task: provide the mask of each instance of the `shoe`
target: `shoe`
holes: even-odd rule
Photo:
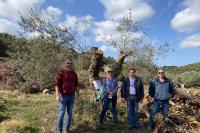
[[[150,129],[152,130],[156,127],[154,125],[149,127],[151,128]]]
[[[138,124],[137,127],[135,124],[133,127],[134,129],[138,129],[139,128]]]
[[[72,131],[68,129],[67,128],[66,133],[72,133]]]
[[[103,125],[103,121],[100,120],[99,123],[100,127],[101,126]]]
[[[128,129],[132,130],[134,128],[132,127],[134,126],[130,125],[129,124]]]
[[[113,119],[112,122],[114,124],[116,124],[118,121],[117,117],[116,119]]]

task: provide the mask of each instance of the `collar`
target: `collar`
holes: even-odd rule
[[[164,82],[166,82],[170,80],[166,77],[164,77]],[[157,77],[154,79],[158,82],[160,82],[159,77]]]

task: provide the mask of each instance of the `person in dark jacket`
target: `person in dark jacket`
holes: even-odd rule
[[[163,69],[161,67],[158,71],[158,77],[157,77],[151,81],[150,80],[149,87],[149,94],[154,100],[153,110],[154,111],[150,112],[150,126],[153,130],[154,126],[154,117],[157,112],[159,112],[161,106],[162,112],[162,114],[166,117],[168,116],[169,108],[169,100],[175,95],[175,91],[174,86],[172,80],[166,77]]]
[[[136,76],[136,70],[134,68],[130,68],[129,70],[128,77],[126,77],[123,81],[121,91],[121,97],[125,100],[127,101],[128,109],[128,122],[130,126],[130,128],[138,128],[139,126],[138,119],[138,105],[139,101],[141,103],[143,102],[144,94],[144,89],[142,79],[140,77]]]

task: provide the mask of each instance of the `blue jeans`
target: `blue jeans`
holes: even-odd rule
[[[127,100],[128,106],[128,121],[129,125],[138,127],[138,118],[139,120],[138,115],[138,104],[136,100],[136,96],[129,96]]]
[[[153,127],[154,127],[154,123],[155,125],[154,121],[154,117],[156,114],[157,113],[160,111],[160,107],[162,111],[162,115],[167,116],[168,116],[169,108],[169,101],[168,100],[166,101],[162,101],[155,99],[154,98],[154,103],[153,110],[154,111],[150,112],[150,126]]]
[[[71,95],[61,95],[59,106],[58,116],[57,125],[57,129],[58,133],[62,133],[63,123],[63,119],[65,114],[65,110],[67,114],[66,119],[66,130],[70,129],[70,125],[72,116],[72,112],[74,104],[75,95],[73,94]],[[67,112],[66,110],[67,107]]]
[[[112,102],[112,110],[113,120],[117,120],[117,111],[116,107],[117,101],[117,97],[115,94],[112,98],[108,98],[107,94],[105,97],[104,95],[103,103],[102,112],[101,110],[100,119],[100,123],[102,123],[104,119],[106,113],[108,109],[110,101]]]

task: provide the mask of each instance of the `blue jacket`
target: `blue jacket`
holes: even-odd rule
[[[159,81],[159,78],[158,77],[156,78],[151,81],[150,80],[149,87],[149,95],[152,97],[154,97],[154,99],[162,100],[165,101],[163,100],[168,100],[174,96],[175,95],[175,91],[173,83],[170,79],[165,77],[164,81],[163,83]]]
[[[136,97],[137,99],[136,98],[137,102],[138,102],[144,98],[144,89],[142,79],[136,76],[135,79],[134,85],[136,90]],[[130,79],[131,78],[127,77],[123,80],[121,91],[121,97],[126,99],[126,101],[130,93]]]
[[[116,94],[117,96],[118,86],[118,80],[116,78],[112,78],[111,80],[106,77],[104,78],[103,79],[103,88],[106,95],[108,92],[113,92],[115,96]],[[106,82],[107,80],[109,83],[108,85]]]

